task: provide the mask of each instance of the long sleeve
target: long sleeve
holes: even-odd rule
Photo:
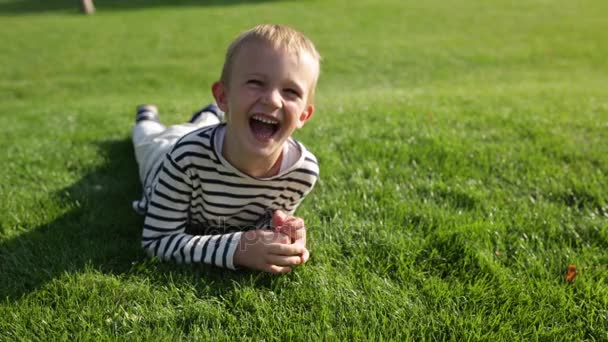
[[[142,246],[149,255],[158,257],[163,260],[172,260],[185,263],[196,263],[201,262],[212,265],[234,269],[233,257],[240,240],[242,232],[236,232],[214,235],[193,235],[185,233],[189,220],[189,214],[193,185],[187,171],[182,169],[168,154],[159,173],[158,180],[151,196],[144,222],[142,237]]]

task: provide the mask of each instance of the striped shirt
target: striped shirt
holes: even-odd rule
[[[146,210],[142,238],[142,246],[149,255],[165,260],[188,263],[204,263],[234,269],[233,257],[243,232],[252,229],[269,228],[273,210],[281,210],[292,215],[303,199],[312,189],[318,177],[319,170],[316,158],[300,143],[290,138],[292,143],[300,150],[300,158],[292,165],[277,175],[269,178],[255,178],[242,173],[223,158],[220,147],[225,124],[201,128],[186,135],[179,140],[160,165],[148,189],[136,207]]]

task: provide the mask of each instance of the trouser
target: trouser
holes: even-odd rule
[[[197,121],[193,123],[185,123],[166,127],[159,122],[148,120],[144,120],[136,123],[132,130],[132,138],[135,155],[139,170],[139,177],[142,184],[145,188],[147,175],[157,169],[159,164],[163,162],[164,157],[181,137],[195,130],[203,127],[220,123],[219,118],[214,114],[209,112],[201,115]]]

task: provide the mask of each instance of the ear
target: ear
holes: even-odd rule
[[[212,93],[216,103],[221,110],[226,113],[230,112],[229,111],[228,108],[227,93],[227,89],[221,81],[217,81],[213,83],[212,88]]]
[[[303,112],[300,114],[298,122],[297,128],[302,128],[305,122],[309,120],[312,116],[314,112],[314,105],[310,104],[308,104]]]

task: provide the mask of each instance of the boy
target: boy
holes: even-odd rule
[[[300,143],[291,138],[292,133],[304,125],[314,113],[313,100],[319,69],[320,57],[312,42],[302,34],[288,27],[277,25],[259,25],[241,34],[228,48],[220,80],[213,84],[212,91],[217,107],[213,104],[196,113],[189,123],[166,128],[159,122],[157,109],[152,105],[139,106],[133,131],[134,147],[144,191],[142,199],[134,203],[134,208],[145,215],[141,244],[147,253],[165,260],[181,262],[201,262],[231,269],[242,267],[274,273],[285,273],[308,260],[304,221],[292,215],[305,196],[312,190],[319,173],[316,158]],[[221,123],[222,111],[226,113],[227,123]]]

